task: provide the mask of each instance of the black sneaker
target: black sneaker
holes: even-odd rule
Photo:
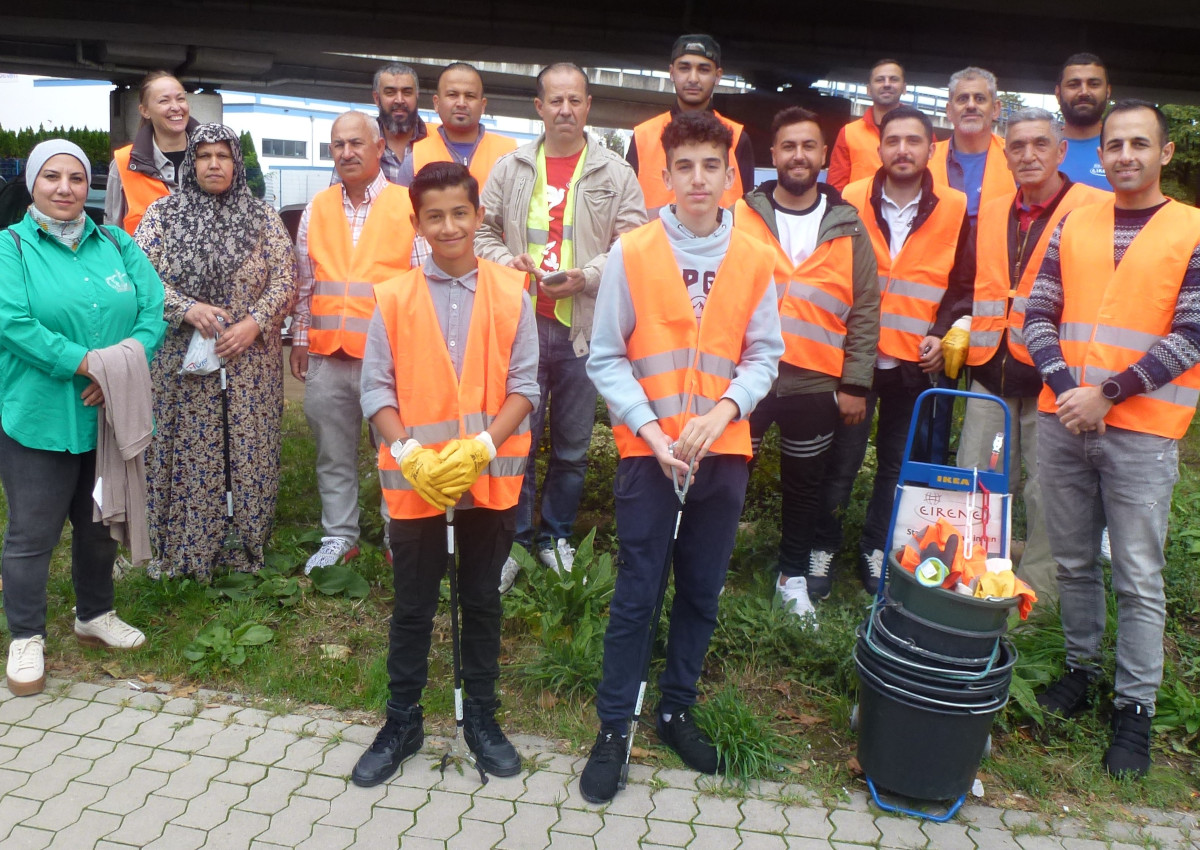
[[[1086,670],[1068,667],[1066,674],[1034,698],[1044,712],[1064,718],[1075,716],[1090,705],[1089,691],[1093,676]]]
[[[628,736],[616,728],[601,728],[580,778],[580,793],[588,803],[601,804],[611,801],[616,794],[628,744]]]
[[[1151,717],[1146,706],[1135,703],[1113,711],[1113,740],[1103,759],[1103,765],[1109,774],[1118,778],[1125,777],[1142,778],[1149,772],[1151,764],[1150,749]]]
[[[656,727],[660,739],[678,754],[687,765],[698,772],[706,774],[714,774],[724,769],[723,761],[719,757],[715,746],[706,734],[696,725],[690,709],[686,709],[673,713],[669,721],[665,720],[661,712],[656,714],[657,720]]]
[[[858,568],[860,580],[864,588],[871,596],[878,593],[879,582],[882,575],[883,563],[885,556],[883,550],[875,549],[869,552],[860,549],[858,556]]]
[[[810,599],[815,602],[827,599],[831,593],[832,583],[832,570],[835,553],[829,550],[813,549],[810,551],[807,575],[807,586]]]
[[[352,771],[351,781],[361,787],[372,787],[385,781],[393,775],[404,760],[417,752],[423,744],[423,719],[421,705],[414,705],[404,709],[388,707],[386,722],[372,744],[360,758]]]
[[[497,700],[493,697],[486,699],[468,698],[464,703],[464,737],[468,747],[475,756],[478,764],[488,773],[501,777],[513,776],[520,772],[521,766],[520,757],[495,720],[495,713],[499,705]]]

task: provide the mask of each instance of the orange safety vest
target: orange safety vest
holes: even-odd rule
[[[869,107],[861,119],[848,123],[842,128],[850,159],[850,174],[846,184],[874,176],[882,164],[879,153],[880,133],[873,117],[873,109]]]
[[[938,202],[928,219],[911,232],[898,255],[893,260],[888,242],[883,235],[870,200],[873,177],[850,184],[843,193],[843,198],[855,206],[870,236],[878,264],[881,301],[879,351],[887,356],[911,362],[918,361],[921,340],[928,334],[948,286],[949,275],[955,264],[958,240],[966,212],[966,195],[949,187],[937,187]]]
[[[465,351],[461,378],[455,373],[423,270],[416,269],[375,286],[377,303],[388,333],[395,372],[398,409],[407,433],[427,448],[439,450],[451,439],[472,437],[490,426],[506,401],[510,357],[520,320],[526,274],[481,259]],[[497,454],[469,489],[476,507],[503,510],[517,505],[531,443],[528,416],[497,449]],[[382,489],[392,519],[416,519],[435,516],[441,513],[414,491],[391,454],[389,445],[380,445],[377,458]]]
[[[1004,148],[1004,140],[993,132],[986,158],[980,198],[980,208],[991,200],[1015,191],[1015,181],[1012,173],[1008,168]],[[951,140],[936,142],[928,167],[936,187],[950,187],[947,170],[947,161]]]
[[[1171,200],[1157,212],[1133,240],[1115,269],[1113,255],[1115,198],[1109,194],[1108,199],[1076,209],[1062,224],[1060,251],[1063,303],[1058,333],[1064,360],[1078,386],[1096,386],[1129,367],[1171,331],[1179,290],[1200,237],[1200,211]],[[1200,366],[1194,366],[1154,392],[1135,395],[1113,406],[1104,419],[1105,425],[1175,439],[1183,438],[1200,400]],[[1045,385],[1039,398],[1039,411],[1057,413],[1056,394]]]
[[[734,228],[727,253],[718,269],[698,324],[684,280],[661,221],[653,221],[621,236],[624,268],[637,321],[626,345],[633,374],[644,391],[664,433],[675,441],[688,421],[713,409],[726,391],[741,360],[745,333],[753,314],[771,283],[774,259],[768,246]],[[752,456],[748,411],[741,411],[741,418],[731,423],[711,446],[710,453]],[[612,430],[620,457],[653,455],[648,445],[625,425],[618,425]]]
[[[368,326],[375,309],[374,285],[410,269],[415,235],[411,221],[412,209],[407,190],[389,183],[374,200],[357,242],[353,242],[350,226],[344,211],[342,185],[329,186],[312,199],[308,230],[308,253],[313,265],[315,283],[311,303],[311,324],[309,332],[309,352],[328,356],[342,350],[354,357],[362,359]]]
[[[1016,195],[1015,191],[1004,197],[996,198],[981,206],[977,222],[977,268],[967,364],[976,367],[988,362],[996,352],[1006,328],[1008,348],[1016,360],[1034,366],[1025,344],[1023,330],[1026,303],[1052,235],[1062,218],[1070,211],[1085,204],[1098,202],[1110,194],[1081,183],[1073,183],[1055,208],[1036,244],[1028,253],[1016,289],[1011,284],[1011,262],[1008,250],[1008,226]]]
[[[663,183],[662,174],[667,168],[665,152],[661,143],[661,134],[673,117],[671,112],[666,112],[639,124],[634,129],[634,137],[638,154],[638,180],[644,195],[646,208],[652,218],[657,217],[657,210],[674,202],[674,195]],[[721,196],[720,206],[730,209],[743,194],[741,176],[735,154],[743,129],[742,125],[724,117],[713,109],[713,114],[733,132],[733,140],[728,154],[730,166],[734,169],[733,185]]]
[[[782,360],[796,367],[816,371],[838,378],[842,375],[847,317],[853,304],[853,237],[843,236],[823,242],[799,266],[795,266],[761,216],[742,199],[735,204],[734,227],[775,248],[775,285],[779,300],[780,320],[785,349]]]
[[[516,149],[518,144],[514,139],[491,132],[484,131],[468,165],[469,172],[477,179],[480,190],[484,187],[491,170],[498,158]],[[437,127],[430,126],[428,135],[413,145],[412,151],[414,175],[424,166],[432,162],[457,162],[458,158],[446,145]]]
[[[158,199],[169,195],[170,191],[166,183],[156,177],[131,169],[130,162],[133,144],[129,144],[114,151],[114,159],[118,166],[121,179],[121,187],[125,197],[127,212],[121,224],[124,230],[132,236],[148,206]]]

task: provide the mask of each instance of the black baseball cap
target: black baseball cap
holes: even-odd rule
[[[674,62],[680,55],[699,55],[713,61],[716,66],[721,67],[721,50],[715,39],[706,34],[690,34],[681,36],[676,41],[672,50],[670,61]]]

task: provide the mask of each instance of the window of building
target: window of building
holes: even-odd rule
[[[307,158],[307,143],[303,141],[263,138],[263,156],[301,158]]]
[[[329,143],[323,142],[319,144],[319,158],[322,160],[333,160]]]

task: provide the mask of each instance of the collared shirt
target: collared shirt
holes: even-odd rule
[[[295,249],[299,284],[291,328],[294,345],[308,346],[308,332],[311,322],[311,298],[315,284],[315,274],[312,260],[309,254],[307,245],[308,229],[312,206],[311,201],[304,211],[298,226]],[[389,183],[381,170],[365,190],[363,202],[355,207],[344,187],[342,187],[343,207],[351,230],[352,244],[356,244],[369,215],[373,202]],[[412,262],[415,268],[428,254],[428,244],[421,238],[414,243]]]
[[[923,194],[920,190],[911,201],[901,207],[887,195],[884,189],[881,195],[881,212],[888,226],[890,239],[889,250],[893,259],[898,255],[908,237],[918,212],[918,207]]]

